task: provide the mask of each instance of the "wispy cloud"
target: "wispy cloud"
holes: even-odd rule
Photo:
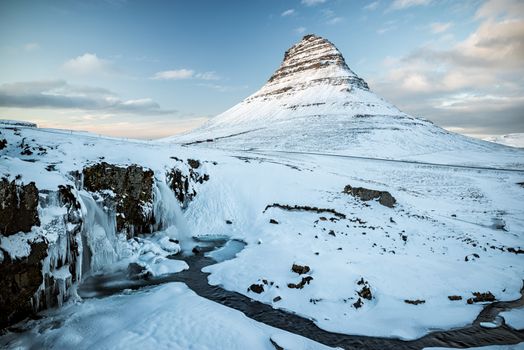
[[[303,34],[306,30],[306,28],[302,26],[296,28],[295,27],[294,32],[298,34]]]
[[[301,0],[301,3],[306,6],[314,6],[325,3],[328,0]]]
[[[295,9],[290,9],[283,11],[281,14],[282,17],[287,17],[295,15],[296,13]]]
[[[99,58],[96,54],[88,53],[84,54],[69,60],[64,63],[62,67],[66,72],[77,75],[103,75],[112,74],[116,72],[115,68],[110,60]]]
[[[158,103],[150,98],[130,99],[122,99],[116,94],[106,89],[97,87],[72,85],[62,80],[51,80],[47,81],[38,81],[20,82],[0,85],[0,107],[33,108],[80,109],[78,110],[118,113],[126,113],[144,115],[157,115],[174,113],[174,111],[161,109]]]
[[[26,43],[24,46],[24,50],[28,52],[30,52],[38,50],[40,47],[40,45],[38,43],[34,42],[29,42],[31,43]]]
[[[334,25],[343,21],[343,18],[337,15],[333,10],[329,9],[324,9],[326,10],[322,10],[322,14],[325,20],[326,24]]]
[[[387,74],[371,84],[380,93],[396,101],[401,107],[414,114],[427,116],[441,125],[452,127],[469,127],[476,125],[476,132],[498,131],[505,133],[524,129],[524,119],[521,114],[524,109],[524,94],[522,57],[524,57],[524,3],[518,0],[491,0],[485,2],[476,13],[476,17],[479,21],[478,26],[464,40],[455,43],[447,49],[441,49],[427,44],[398,59],[387,59]],[[442,31],[447,30],[447,24],[440,24],[435,28]]]
[[[394,0],[391,5],[389,9],[396,10],[400,10],[412,7],[419,6],[424,6],[429,4],[432,0]]]
[[[377,9],[380,3],[379,1],[374,1],[363,7],[364,10],[369,11],[373,11]]]
[[[430,24],[430,28],[431,32],[435,34],[439,34],[444,32],[451,28],[452,24],[453,23],[448,22],[444,23],[439,22],[435,22]]]
[[[220,80],[221,78],[214,71],[204,72],[196,72],[191,69],[180,69],[176,70],[170,70],[158,72],[153,75],[152,80],[179,80],[190,79],[211,80]]]

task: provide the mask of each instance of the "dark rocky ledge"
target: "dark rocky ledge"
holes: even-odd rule
[[[0,182],[0,234],[7,236],[20,232],[29,232],[34,225],[39,226],[40,222],[37,211],[39,200],[38,190],[34,182],[25,185],[21,184],[17,184],[15,180],[9,182],[7,178],[2,178]]]
[[[380,204],[390,208],[394,207],[396,203],[396,199],[387,191],[379,191],[365,188],[361,187],[353,187],[348,185],[344,188],[343,192],[359,198],[363,201],[367,201],[377,199]]]

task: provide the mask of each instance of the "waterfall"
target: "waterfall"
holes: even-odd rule
[[[83,264],[89,262],[89,266],[84,266],[84,270],[89,270],[93,272],[99,271],[115,262],[119,259],[119,252],[118,245],[119,241],[116,231],[116,223],[115,216],[105,212],[103,208],[99,206],[90,194],[84,191],[79,191],[84,219],[84,228],[82,234],[82,239],[88,246],[83,248],[84,253]]]
[[[154,213],[157,223],[155,229],[158,230],[164,230],[171,238],[179,240],[182,250],[186,252],[191,250],[195,244],[195,243],[189,231],[186,219],[182,212],[181,207],[174,193],[165,182],[156,179],[154,193]]]

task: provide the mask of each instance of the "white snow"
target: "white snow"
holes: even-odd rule
[[[506,323],[507,324],[516,329],[524,329],[524,308],[520,307],[522,308],[505,311],[499,314],[504,318],[504,319]]]
[[[287,349],[305,350],[310,349],[330,349],[325,346],[312,341],[254,321],[237,311],[199,297],[184,285],[179,283],[170,283],[161,286],[139,291],[129,295],[122,294],[100,299],[90,299],[80,303],[71,303],[58,311],[48,311],[44,320],[30,322],[30,332],[6,338],[0,338],[0,345],[18,349],[37,348],[62,349],[160,349],[254,349],[275,350],[269,338],[285,345]]]
[[[118,165],[138,164],[156,172],[153,211],[158,214],[158,232],[128,241],[114,229],[114,213],[109,213],[86,192],[80,192],[88,236],[87,244],[95,251],[92,268],[95,273],[124,267],[135,261],[155,276],[187,269],[185,263],[166,258],[171,254],[190,250],[194,243],[192,237],[224,236],[247,243],[230,243],[220,251],[209,253],[221,262],[204,268],[209,274],[209,283],[314,320],[319,327],[332,332],[413,339],[434,330],[465,326],[474,320],[484,305],[467,303],[473,292],[492,292],[498,301],[519,299],[524,269],[521,256],[510,251],[524,249],[524,150],[506,147],[449,133],[427,121],[408,116],[358,84],[352,71],[329,66],[305,78],[300,72],[275,81],[195,132],[164,142],[125,140],[51,129],[0,127],[1,137],[8,139],[7,147],[0,151],[0,175],[12,180],[19,174],[23,183],[35,181],[38,189],[56,191],[58,185],[76,185],[69,174],[99,160]],[[66,306],[52,316],[63,321],[61,328],[48,327],[40,336],[36,330],[32,333],[45,345],[55,344],[56,348],[124,348],[128,345],[161,348],[235,348],[272,349],[268,338],[305,348],[319,346],[250,320],[238,312],[200,298],[180,284],[171,284]],[[195,184],[196,196],[183,211],[164,181],[166,171],[183,163],[174,159],[198,159],[209,175],[209,181]],[[347,184],[391,192],[398,204],[389,209],[375,201],[364,203],[342,191]],[[43,218],[44,226],[33,231],[61,245],[60,232],[49,227],[64,212],[48,207]],[[1,237],[0,247],[13,257],[28,255],[25,233],[6,238]],[[293,263],[310,266],[312,280],[301,289],[288,288],[289,283],[299,283],[303,277],[291,271]],[[328,212],[294,211],[265,207],[275,204],[324,208],[344,214],[345,220]],[[353,306],[359,298],[360,279],[366,280],[374,297],[357,309]],[[271,281],[260,295],[247,291],[250,284]],[[190,147],[177,144],[209,138],[217,139]],[[34,154],[21,156],[20,143],[24,140]],[[268,96],[288,83],[296,90]],[[343,79],[334,84],[318,83],[329,78]],[[410,305],[404,300],[425,300],[421,305]],[[463,300],[449,301],[450,295],[460,295]],[[21,336],[13,345],[20,344],[29,339]],[[233,137],[225,136],[250,131]]]
[[[488,137],[484,140],[488,141],[508,146],[520,148],[524,148],[524,133],[514,133],[510,134]]]

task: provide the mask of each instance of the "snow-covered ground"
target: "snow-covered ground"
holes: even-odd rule
[[[250,97],[191,133],[160,141],[132,141],[54,129],[38,129],[30,125],[0,124],[0,176],[23,183],[35,182],[38,189],[55,191],[59,185],[79,186],[69,174],[97,162],[145,167],[155,171],[155,209],[162,213],[165,228],[151,236],[128,241],[106,220],[94,220],[91,246],[104,248],[94,270],[123,269],[130,262],[141,264],[153,277],[187,269],[185,263],[168,259],[169,254],[188,249],[189,236],[219,235],[246,242],[246,246],[234,257],[206,267],[209,283],[312,320],[323,330],[348,334],[414,339],[438,329],[447,329],[471,324],[483,307],[482,302],[466,302],[477,293],[492,293],[496,300],[518,300],[524,277],[524,151],[451,133],[425,120],[409,116],[371,92],[366,83],[348,68],[339,52],[328,40],[308,35],[287,52],[283,64],[264,87]],[[136,292],[66,305],[65,309],[49,312],[54,316],[34,325],[37,330],[23,336],[7,335],[22,346],[28,340],[44,346],[113,348],[128,345],[161,348],[230,348],[271,349],[270,337],[286,348],[320,348],[316,344],[256,322],[194,294],[181,284],[169,284]],[[189,159],[198,159],[209,180],[195,185],[197,194],[182,214],[164,179],[167,171]],[[388,192],[397,200],[393,208],[375,201],[364,202],[342,191],[347,185]],[[27,255],[26,234],[17,234],[8,238],[0,237],[0,246],[11,256]],[[77,187],[86,215],[100,210],[100,204]],[[40,210],[47,224],[59,213],[52,207]],[[302,274],[291,271],[294,264],[310,268]]]
[[[520,148],[524,148],[524,133],[514,133],[510,134],[497,136],[494,136],[486,138],[485,140],[488,141],[508,146]]]
[[[87,134],[70,134],[53,130],[20,127],[16,130],[2,127],[0,138],[7,139],[7,147],[0,152],[0,175],[11,179],[20,174],[23,183],[35,181],[38,188],[55,190],[59,184],[74,184],[67,174],[99,160],[121,165],[135,163],[162,173],[177,161],[170,157],[200,159],[211,179],[198,187],[198,194],[184,213],[188,231],[194,236],[216,234],[242,240],[248,244],[235,258],[205,268],[210,272],[209,283],[312,319],[323,329],[335,332],[415,339],[434,329],[446,329],[471,323],[482,308],[481,304],[466,304],[473,292],[492,292],[498,300],[518,299],[524,273],[523,256],[510,252],[508,248],[522,249],[524,229],[524,187],[524,171],[486,170],[295,153],[223,151],[161,143],[102,138]],[[191,330],[202,330],[202,349],[218,328],[223,334],[226,347],[267,348],[267,336],[275,331],[200,298],[179,285],[169,285],[132,295],[117,296],[67,306],[63,315],[78,314],[78,324],[67,316],[63,327],[44,329],[38,341],[77,343],[109,328],[108,324],[118,324],[118,330],[99,339],[97,346],[110,348],[119,338],[124,342],[142,342],[146,334],[165,334],[157,339],[160,349],[177,337],[181,348],[191,339],[187,333]],[[385,207],[374,201],[364,203],[342,191],[347,184],[391,192],[398,202],[394,208]],[[273,203],[324,208],[343,214],[344,218],[330,212],[292,211],[267,206]],[[151,238],[155,259],[163,262],[161,235]],[[369,286],[372,296],[371,301],[361,297],[362,307],[354,306],[364,285]],[[34,149],[44,146],[46,152],[20,155],[22,141]],[[293,263],[310,266],[311,270],[307,275],[300,275],[291,271]],[[208,311],[217,319],[209,330],[203,316],[194,310]],[[311,276],[312,280],[301,289],[288,288],[289,283],[299,283],[304,276]],[[262,280],[268,281],[260,295],[248,290],[251,284],[263,284]],[[185,266],[168,266],[156,272],[179,270]],[[143,322],[138,322],[136,310],[146,312]],[[404,300],[424,300],[420,305],[407,304]],[[241,337],[243,326],[253,343]],[[176,306],[166,308],[166,302],[151,303],[167,299]],[[462,300],[452,301],[447,298],[452,295],[462,296]],[[106,308],[115,311],[109,316],[101,316]],[[485,158],[484,164],[490,168],[493,159]],[[149,324],[161,325],[159,329],[148,328]],[[127,304],[136,309],[123,312]],[[12,241],[2,238],[1,245]],[[54,171],[45,169],[54,164]]]
[[[325,346],[302,337],[258,323],[248,318],[240,312],[212,302],[198,296],[181,283],[170,283],[164,285],[127,294],[125,293],[101,299],[90,299],[83,302],[69,304],[59,310],[54,310],[44,313],[46,317],[42,322],[31,322],[25,326],[30,330],[22,336],[11,334],[0,340],[0,345],[6,341],[10,341],[9,348],[20,349],[159,349],[259,349],[274,350],[271,339],[287,349],[303,350],[312,349],[330,349]]]

